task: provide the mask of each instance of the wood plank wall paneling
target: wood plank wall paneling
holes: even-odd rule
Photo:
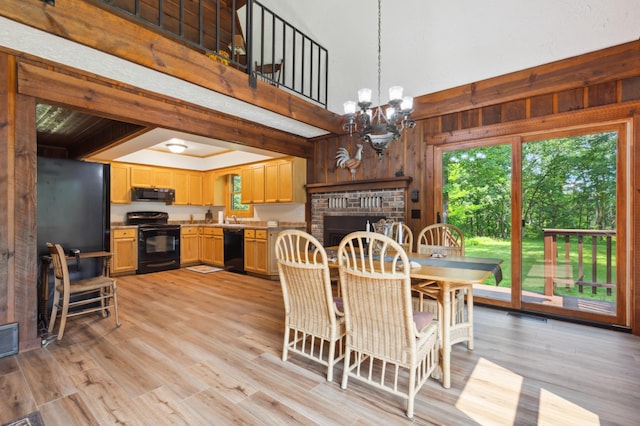
[[[0,53],[0,187],[0,320],[0,325],[15,321],[15,276],[14,235],[15,231],[14,220],[14,198],[13,194],[14,182],[14,172],[15,130],[12,118],[15,114],[15,57]]]
[[[37,249],[37,195],[36,186],[37,164],[37,141],[35,123],[36,100],[34,98],[18,95],[16,104],[15,179],[15,229],[20,231],[15,233],[15,249],[16,317],[20,319],[19,329],[20,341],[20,350],[27,350],[40,347],[37,316],[33,309],[34,303],[37,299],[38,268],[33,267],[38,264]]]
[[[640,42],[634,41],[616,46],[516,72],[419,97],[414,100],[414,118],[418,119],[449,114],[467,110],[471,107],[477,108],[545,94],[604,83],[619,79],[636,77],[640,68]]]

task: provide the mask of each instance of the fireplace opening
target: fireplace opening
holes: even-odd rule
[[[375,223],[382,219],[388,219],[384,216],[378,216],[371,215],[367,216],[324,216],[324,232],[323,239],[325,248],[339,245],[342,239],[351,232],[366,230],[366,222],[369,221],[372,227],[374,223]]]

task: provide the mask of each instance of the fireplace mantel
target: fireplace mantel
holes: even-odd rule
[[[354,181],[349,181],[330,183],[325,183],[309,184],[305,185],[308,194],[312,194],[332,192],[342,192],[366,190],[379,190],[383,189],[408,188],[413,178],[406,176],[401,177],[386,178]]]

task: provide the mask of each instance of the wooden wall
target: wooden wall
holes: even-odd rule
[[[37,243],[36,228],[36,147],[35,114],[35,99],[16,94],[15,57],[0,54],[0,324],[17,322],[19,327],[20,351],[40,346],[36,316],[37,288],[36,247]]]

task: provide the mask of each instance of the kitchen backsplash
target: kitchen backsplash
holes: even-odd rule
[[[130,211],[159,211],[169,213],[169,221],[178,222],[187,222],[191,220],[191,215],[193,215],[193,220],[197,222],[205,221],[205,213],[210,209],[212,213],[213,221],[217,223],[218,211],[224,211],[224,208],[220,206],[198,206],[168,205],[161,203],[139,202],[133,202],[129,204],[111,204],[110,220],[111,224],[123,224],[125,221],[126,213]],[[252,218],[242,219],[242,221],[265,221],[274,220],[284,222],[305,222],[305,205],[301,203],[283,203],[281,204],[274,204],[254,205],[254,215]]]

